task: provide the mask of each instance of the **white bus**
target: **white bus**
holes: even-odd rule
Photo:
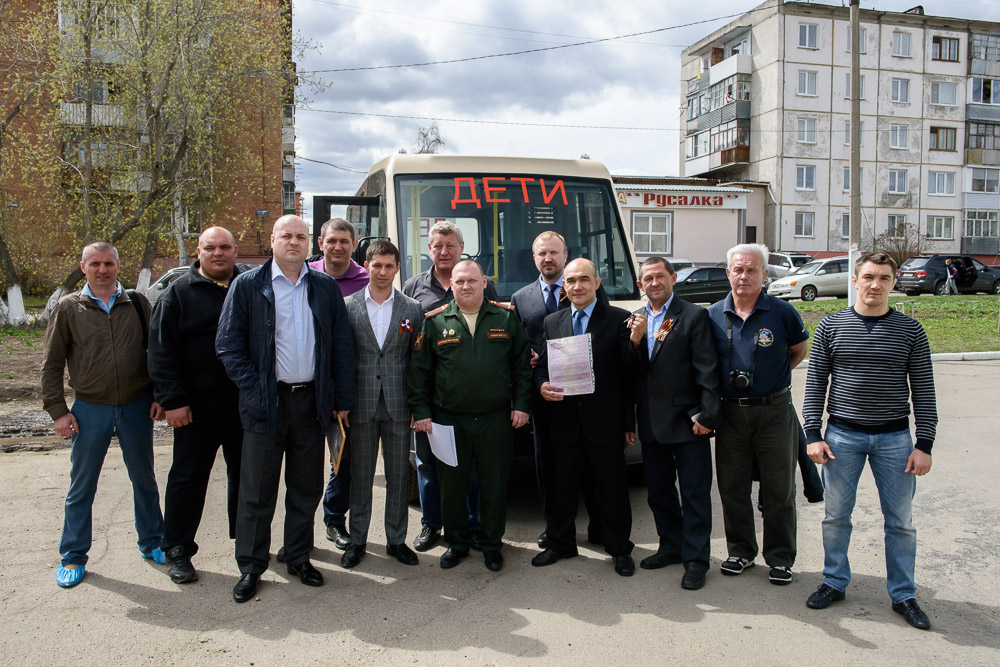
[[[329,205],[347,206],[347,217],[355,226],[360,240],[357,256],[362,258],[371,239],[387,238],[399,247],[403,261],[398,284],[431,266],[426,237],[432,224],[447,219],[463,229],[466,256],[476,260],[496,285],[499,297],[507,302],[515,291],[539,277],[531,252],[532,241],[543,231],[558,231],[567,241],[570,259],[584,257],[594,261],[609,299],[622,307],[637,306],[639,298],[634,255],[625,233],[610,174],[603,164],[588,159],[566,160],[527,158],[397,154],[374,164],[355,197],[316,197],[314,208],[314,234],[329,217]]]

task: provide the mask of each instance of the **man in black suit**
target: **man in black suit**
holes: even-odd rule
[[[532,366],[537,365],[537,360],[545,348],[543,321],[549,314],[569,307],[570,303],[563,288],[563,273],[568,257],[568,249],[564,238],[555,231],[545,231],[538,235],[532,245],[532,254],[540,278],[513,293],[511,303],[528,334],[531,345]],[[550,415],[549,405],[536,391],[532,403],[532,420],[535,450],[536,475],[542,502],[543,515],[547,521],[553,487],[552,474],[554,463],[546,435],[549,431]],[[597,544],[601,543],[594,519],[597,514],[597,498],[592,482],[586,474],[582,483],[584,502],[589,516],[592,520],[588,530],[588,541]],[[548,546],[544,530],[538,539],[538,545],[544,549]],[[599,288],[598,299],[602,296]]]
[[[709,316],[705,309],[672,296],[676,274],[668,261],[660,257],[645,259],[640,269],[639,286],[648,298],[647,306],[635,312],[632,330],[643,334],[640,340],[632,339],[633,345],[642,351],[647,371],[640,374],[637,395],[638,432],[641,440],[648,492],[648,503],[653,513],[659,540],[658,552],[640,561],[642,569],[658,569],[670,564],[684,562],[685,571],[681,584],[684,589],[695,590],[704,586],[710,556],[711,516],[712,456],[709,439],[712,431],[720,422],[721,394],[717,354]],[[675,484],[678,479],[680,488],[680,502]]]
[[[544,321],[545,340],[590,334],[594,380],[594,393],[564,396],[563,388],[550,384],[547,355],[543,353],[535,369],[536,383],[543,398],[551,403],[551,420],[548,441],[551,445],[554,465],[546,531],[548,547],[532,559],[533,566],[544,566],[577,555],[575,523],[579,494],[581,468],[590,468],[598,495],[597,520],[606,551],[612,556],[616,572],[624,577],[634,574],[634,563],[630,555],[634,545],[629,539],[631,528],[631,513],[622,440],[634,445],[634,402],[627,375],[630,370],[637,370],[641,363],[640,352],[633,346],[627,324],[631,313],[597,300],[597,290],[600,284],[595,265],[587,259],[576,259],[565,267],[563,281],[571,307],[547,316]],[[642,334],[632,333],[638,340]]]

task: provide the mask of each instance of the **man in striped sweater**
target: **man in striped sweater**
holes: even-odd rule
[[[916,603],[914,577],[916,539],[911,506],[917,478],[930,471],[937,416],[932,367],[927,337],[920,323],[889,307],[889,294],[895,282],[896,264],[886,253],[862,254],[851,278],[859,293],[856,305],[825,317],[816,329],[811,350],[803,414],[811,459],[822,466],[826,493],[826,515],[823,523],[824,581],[806,602],[808,607],[821,610],[844,598],[851,574],[847,555],[852,528],[851,517],[856,499],[857,486],[866,461],[871,466],[884,515],[887,586],[893,609],[915,628],[930,629],[929,619]],[[915,447],[908,427],[911,402],[916,426]],[[824,404],[829,415],[825,439],[821,435]]]

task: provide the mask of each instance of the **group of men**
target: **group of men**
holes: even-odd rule
[[[575,521],[582,489],[589,514],[588,541],[603,545],[619,575],[634,574],[625,450],[640,438],[658,550],[639,564],[650,570],[683,563],[682,588],[704,587],[710,561],[712,436],[728,553],[720,572],[732,576],[745,572],[761,554],[774,584],[789,584],[796,555],[795,475],[800,428],[790,393],[791,371],[806,355],[808,333],[794,307],[765,293],[767,248],[756,244],[737,245],[726,255],[732,294],[705,310],[673,296],[676,275],[667,258],[651,257],[641,264],[638,285],[648,302],[632,314],[608,303],[596,265],[584,257],[570,260],[566,240],[551,230],[538,236],[531,247],[540,278],[515,293],[510,306],[497,302],[495,287],[476,262],[462,257],[462,229],[446,221],[429,229],[430,268],[395,289],[400,253],[388,240],[369,244],[364,269],[349,259],[357,244],[351,224],[338,218],[325,224],[318,239],[325,257],[307,266],[309,227],[297,216],[283,216],[271,231],[273,258],[247,271],[236,265],[236,242],[227,230],[213,226],[199,238],[198,262],[150,308],[143,296],[121,289],[115,248],[99,243],[85,247],[81,265],[88,282],[82,291],[61,299],[48,325],[43,378],[45,404],[60,435],[72,437],[71,474],[57,583],[68,588],[82,581],[91,539],[91,509],[100,468],[112,434],[117,434],[132,483],[141,557],[166,563],[176,584],[197,580],[193,557],[210,471],[220,445],[228,466],[229,526],[241,575],[232,593],[236,603],[253,598],[270,558],[270,528],[285,460],[285,530],[278,560],[306,585],[322,586],[323,576],[309,561],[315,511],[323,497],[327,537],[343,550],[342,567],[355,568],[367,552],[374,474],[381,441],[386,479],[386,552],[403,564],[415,565],[419,557],[406,544],[408,458],[411,428],[415,433],[422,519],[414,549],[426,552],[444,535],[441,569],[453,568],[477,548],[489,570],[500,571],[514,431],[532,420],[545,525],[532,566],[547,566],[578,555]],[[885,515],[888,588],[895,610],[916,628],[930,626],[916,602],[913,575],[916,542],[910,511],[916,476],[928,473],[937,417],[928,342],[920,325],[887,305],[896,267],[888,255],[863,255],[853,277],[859,304],[823,319],[814,337],[803,412],[810,459],[822,465],[826,497],[824,582],[806,603],[817,610],[844,599],[850,576],[847,554],[856,489],[866,459],[871,462]],[[552,381],[547,341],[587,335],[594,390],[570,393]],[[161,515],[152,461],[152,420],[165,418],[174,431],[174,454]],[[343,425],[348,431],[346,455],[323,496],[325,439]],[[763,540],[758,547],[751,491],[753,468],[759,469]],[[452,431],[456,465],[437,459],[429,443]],[[63,399],[63,368],[68,363],[76,397],[71,412]],[[908,431],[911,402],[916,423],[916,448]],[[876,377],[881,401],[866,400]],[[825,438],[821,433],[824,408],[830,416]]]

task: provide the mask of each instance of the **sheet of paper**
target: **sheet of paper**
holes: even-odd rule
[[[432,429],[428,436],[430,446],[434,455],[438,460],[447,465],[453,467],[457,467],[457,454],[454,431],[454,427],[450,425],[445,425],[432,422]]]
[[[595,386],[592,353],[592,334],[588,334],[547,340],[547,353],[550,385],[563,388],[563,395],[580,395],[593,393]]]
[[[339,469],[344,450],[347,442],[347,436],[341,419],[338,414],[335,421],[330,427],[327,434],[327,440],[330,451],[331,461],[334,474],[339,474]]]

